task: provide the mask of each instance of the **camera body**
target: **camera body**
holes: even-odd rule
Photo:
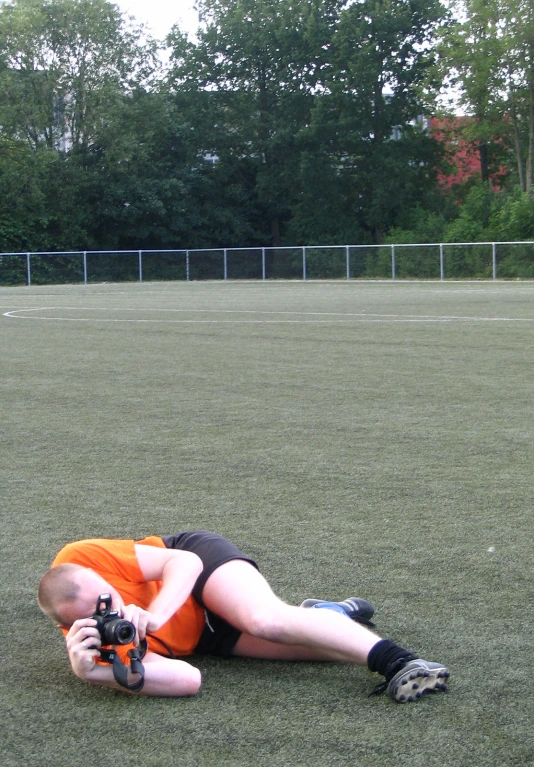
[[[110,594],[101,594],[97,601],[95,613],[91,616],[97,623],[96,628],[98,629],[103,645],[123,645],[131,643],[135,639],[136,630],[133,624],[129,621],[120,617],[118,611],[111,610],[112,599]]]

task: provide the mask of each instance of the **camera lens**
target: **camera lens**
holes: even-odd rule
[[[104,627],[104,644],[119,645],[127,644],[133,641],[135,637],[135,629],[132,623],[124,619],[119,618],[115,618],[108,621]]]
[[[119,622],[121,625],[117,626],[115,633],[117,639],[116,644],[127,644],[133,641],[135,634],[135,630],[134,626],[129,622],[125,620]]]

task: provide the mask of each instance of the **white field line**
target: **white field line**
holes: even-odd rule
[[[408,315],[392,314],[316,312],[204,309],[152,309],[89,307],[39,307],[13,310],[3,313],[4,317],[11,319],[20,319],[48,321],[85,322],[180,324],[205,324],[209,323],[222,324],[288,324],[327,324],[349,322],[413,323],[486,322],[534,322],[534,318],[484,317],[437,315]],[[269,319],[145,319],[73,317],[56,317],[36,316],[34,312],[54,312],[52,311],[144,312],[233,315],[267,315]],[[311,319],[284,319],[288,316],[295,317],[314,317]],[[30,313],[30,317],[21,315]]]

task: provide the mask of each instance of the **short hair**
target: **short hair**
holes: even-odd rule
[[[42,578],[39,585],[38,594],[38,604],[42,611],[57,623],[63,622],[59,612],[60,608],[64,603],[73,602],[77,597],[80,591],[80,587],[73,577],[74,573],[84,568],[78,565],[70,563],[65,563],[51,568]]]

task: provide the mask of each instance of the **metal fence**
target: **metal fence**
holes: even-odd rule
[[[262,247],[252,248],[51,252],[0,253],[0,285],[19,285],[171,280],[290,279],[308,280],[319,279],[426,279],[430,280],[463,279],[534,279],[534,241],[517,242],[442,243],[422,244]]]

